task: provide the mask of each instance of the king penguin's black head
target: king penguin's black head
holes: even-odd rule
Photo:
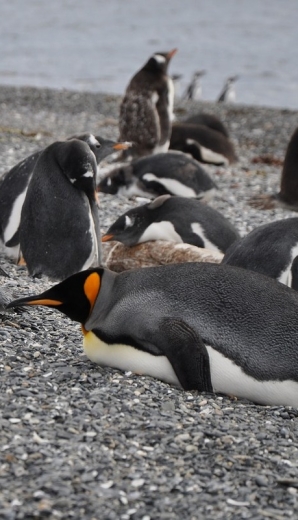
[[[104,270],[100,268],[83,271],[75,274],[60,283],[55,285],[48,290],[38,295],[30,296],[18,299],[9,303],[6,307],[11,308],[18,306],[23,306],[40,305],[52,307],[63,313],[73,320],[84,324],[87,320],[93,308],[100,291],[102,277]]]

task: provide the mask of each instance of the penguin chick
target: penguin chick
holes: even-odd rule
[[[126,271],[118,274],[99,268],[78,273],[40,294],[19,299],[8,305],[43,305],[55,308],[73,320],[81,323],[84,336],[83,344],[85,353],[91,361],[99,364],[154,377],[189,390],[216,392],[247,399],[261,404],[298,406],[298,360],[297,356],[298,332],[298,293],[257,273],[227,265],[204,263],[183,263]]]
[[[298,290],[298,273],[297,269],[298,251],[298,218],[287,219],[276,221],[258,227],[232,245],[227,251],[223,259],[222,263],[240,267],[264,274],[288,286]]]
[[[22,253],[30,275],[35,276],[46,275],[51,278],[59,280],[86,268],[100,263],[100,232],[97,202],[95,189],[97,166],[95,156],[86,142],[75,139],[67,141],[55,142],[42,152],[35,166],[21,213],[20,233],[20,244]],[[103,149],[104,157],[116,149],[127,148],[126,144],[110,142]]]
[[[221,133],[227,138],[229,138],[229,133],[226,127],[219,118],[213,115],[208,113],[201,112],[191,116],[184,121],[184,123],[191,124],[201,125],[206,126],[212,130],[214,130]]]
[[[39,150],[20,162],[5,174],[0,185],[0,240],[2,243],[2,248],[7,256],[15,261],[19,259],[20,254],[19,233],[19,228],[22,208],[26,195],[28,186],[31,179],[34,168],[43,150]],[[106,140],[99,136],[96,137],[92,134],[87,133],[71,137],[67,140],[78,139],[87,143],[94,154],[98,163],[108,154],[111,153],[110,149],[109,140]],[[106,148],[107,154],[103,152]]]
[[[236,97],[235,86],[235,82],[239,79],[238,75],[228,77],[221,92],[217,100],[217,102],[231,103],[235,102]]]
[[[206,70],[199,70],[195,72],[194,73],[192,79],[190,83],[187,87],[185,92],[183,96],[183,99],[188,100],[200,100],[202,96],[202,88],[201,83],[200,81],[202,76],[206,75]]]
[[[240,238],[238,231],[233,226],[222,214],[198,200],[176,196],[164,195],[147,204],[131,209],[117,219],[102,238],[103,242],[114,240],[130,246],[153,240],[162,240],[174,242],[184,242],[202,248],[206,248],[212,251],[225,252],[234,241]]]
[[[166,53],[155,53],[137,73],[133,77],[128,86],[120,107],[119,129],[121,141],[132,141],[134,145],[130,152],[136,157],[147,155],[152,153],[165,152],[168,150],[171,131],[171,121],[173,120],[174,90],[173,82],[171,78],[167,73],[168,66],[171,59],[176,53],[178,49],[174,49]]]
[[[170,143],[170,149],[175,150],[179,150],[192,155],[197,160],[204,163],[217,164],[217,165],[233,163],[237,161],[237,157],[232,142],[221,133],[204,125],[185,123],[174,123],[172,129],[172,133]]]
[[[132,162],[128,165],[115,169],[100,181],[98,187],[98,191],[105,193],[123,195],[129,197],[136,196],[140,196],[153,198],[162,194],[179,195],[186,197],[198,197],[207,200],[212,197],[217,187],[208,174],[197,161],[182,153],[172,152],[168,152],[141,158]]]
[[[286,152],[281,176],[280,187],[280,192],[272,195],[264,194],[257,195],[251,198],[249,202],[250,205],[255,208],[264,210],[278,207],[282,207],[294,211],[298,211],[298,179],[297,175],[298,165],[298,128],[296,128],[289,141]]]

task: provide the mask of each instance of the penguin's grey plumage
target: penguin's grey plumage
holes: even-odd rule
[[[111,367],[152,376],[180,386],[187,390],[212,391],[249,399],[262,404],[298,406],[298,292],[257,273],[227,265],[195,263],[186,263],[150,268],[137,269],[116,274],[104,269],[93,269],[76,274],[41,294],[15,300],[9,305],[50,305],[83,325],[85,354],[94,362]]]
[[[231,103],[235,102],[236,96],[235,86],[235,82],[239,79],[238,75],[228,77],[221,92],[217,100],[217,102]]]
[[[286,285],[298,289],[298,279],[296,269],[296,262],[293,266],[294,259],[298,257],[298,218],[290,218],[263,225],[253,230],[247,235],[236,242],[229,248],[224,257],[222,263],[249,269],[271,277]]]
[[[286,152],[281,176],[280,187],[280,192],[272,195],[262,194],[254,196],[250,201],[250,205],[258,209],[271,209],[280,206],[293,211],[298,211],[298,177],[297,173],[298,169],[298,128],[296,128],[289,141]]]
[[[235,153],[234,147],[231,141],[221,133],[202,124],[180,123],[174,123],[172,127],[172,131],[170,143],[170,149],[177,150],[190,154],[197,160],[204,163],[219,164],[225,164],[232,163],[237,161],[237,157]]]
[[[102,238],[103,242],[114,240],[130,246],[153,240],[163,240],[175,242],[185,242],[201,248],[206,248],[212,251],[225,252],[234,241],[240,238],[238,231],[233,226],[221,213],[197,200],[183,197],[164,195],[147,204],[131,209],[117,219],[110,227]]]
[[[212,180],[206,171],[202,168],[198,162],[182,153],[171,152],[148,156],[138,159],[127,165],[115,169],[102,179],[98,185],[98,190],[105,193],[123,195],[130,197],[136,195],[153,198],[162,194],[179,195],[186,197],[210,198],[216,189],[216,185]]]
[[[62,279],[72,274],[88,267],[100,264],[101,256],[99,220],[96,193],[96,182],[97,164],[95,156],[87,143],[77,139],[72,139],[68,141],[55,142],[42,152],[35,166],[22,209],[20,227],[20,242],[21,250],[29,272],[33,276],[38,276],[44,274],[54,279]],[[126,144],[110,141],[101,143],[101,158],[116,150],[126,148]]]
[[[192,79],[190,83],[187,87],[183,96],[183,99],[188,100],[200,100],[202,96],[202,94],[201,77],[205,75],[207,71],[203,70],[199,70],[194,72]]]
[[[166,152],[169,145],[171,130],[171,122],[173,118],[174,94],[174,88],[172,79],[167,73],[168,66],[171,59],[178,50],[174,49],[166,53],[155,53],[137,73],[133,77],[128,86],[120,107],[120,116],[119,120],[120,140],[133,142],[134,145],[129,152],[136,157],[161,152]]]
[[[226,127],[219,118],[211,114],[203,112],[201,112],[187,118],[183,123],[201,125],[206,126],[212,130],[214,130],[221,133],[227,138],[229,138],[229,133],[227,128]]]
[[[19,227],[22,207],[25,199],[29,183],[35,166],[43,150],[40,150],[21,161],[4,175],[0,185],[0,240],[3,244],[2,248],[7,256],[17,261],[20,255],[19,232]],[[102,149],[109,141],[104,139],[99,136],[96,137],[89,133],[73,136],[68,139],[78,139],[87,143],[92,151],[95,155],[97,162],[101,161]]]

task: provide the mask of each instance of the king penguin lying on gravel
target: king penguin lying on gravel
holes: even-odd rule
[[[185,263],[165,266],[132,270],[117,274],[101,268],[88,270],[74,275],[41,294],[22,298],[10,303],[8,307],[24,305],[44,305],[53,307],[82,324],[85,352],[91,361],[104,365],[152,376],[189,390],[217,392],[246,398],[261,404],[298,406],[298,293],[260,274],[225,265]]]

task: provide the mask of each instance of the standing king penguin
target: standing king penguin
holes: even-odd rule
[[[67,141],[55,142],[42,152],[35,166],[21,213],[20,234],[20,244],[22,253],[30,275],[37,276],[44,274],[53,279],[59,280],[86,268],[99,265],[101,258],[99,217],[97,204],[96,187],[97,162],[94,154],[86,142],[76,139]],[[116,150],[128,148],[127,144],[108,141],[102,148],[103,157]]]
[[[119,124],[120,136],[120,141],[131,141],[134,145],[131,150],[132,155],[138,157],[154,153],[165,152],[168,150],[171,131],[171,124],[173,119],[174,93],[174,87],[172,78],[167,73],[168,66],[171,59],[176,53],[178,49],[174,49],[166,53],[155,53],[138,72],[134,75],[129,84],[121,104]]]
[[[10,303],[8,307],[24,305],[43,305],[53,307],[82,324],[85,352],[91,361],[102,365],[152,376],[185,389],[221,393],[249,399],[262,404],[298,406],[298,296],[297,292],[262,275],[231,266],[206,263],[184,263],[157,267],[136,269],[117,274],[101,268],[88,270],[77,274],[39,295],[22,298]]]

